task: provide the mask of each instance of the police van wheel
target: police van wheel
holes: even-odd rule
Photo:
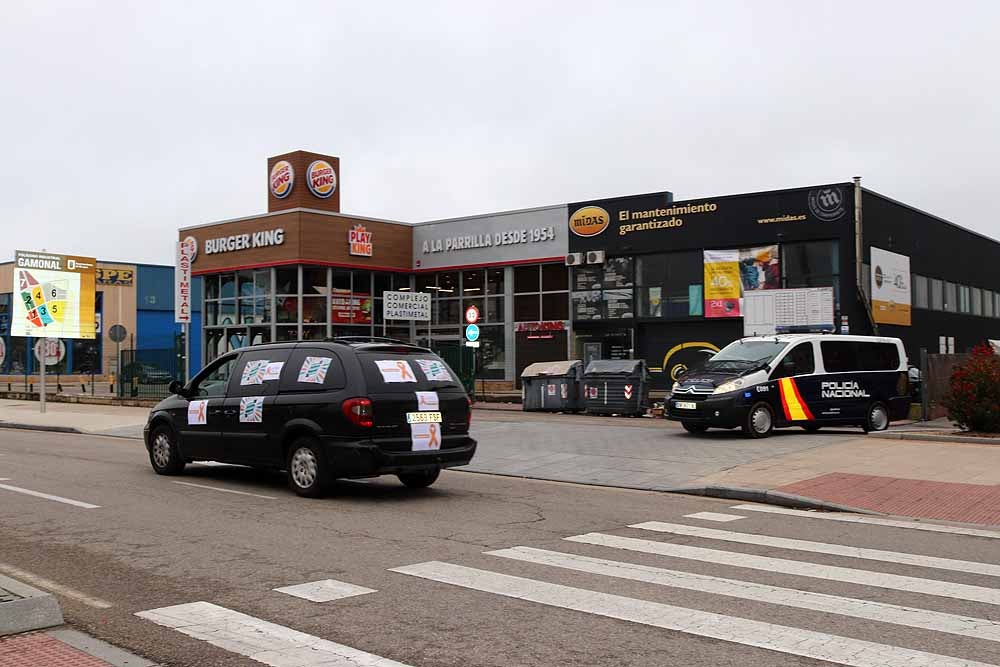
[[[705,432],[709,429],[706,425],[698,423],[690,422],[682,422],[683,428],[688,432],[694,434],[700,434]]]
[[[747,414],[746,422],[742,428],[744,435],[753,438],[764,438],[770,436],[773,430],[773,412],[768,404],[762,402],[754,405]]]
[[[865,432],[878,431],[883,431],[887,429],[890,423],[890,419],[888,411],[886,407],[883,403],[877,402],[868,407],[866,423],[863,426]]]
[[[820,430],[821,426],[817,424],[806,424],[801,426],[806,432],[810,433],[814,433]]]

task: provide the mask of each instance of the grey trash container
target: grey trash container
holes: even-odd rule
[[[637,359],[625,360],[594,360],[587,366],[584,377],[584,390],[586,411],[591,414],[612,414],[638,416],[644,414],[649,406],[649,375],[645,360]]]
[[[521,375],[522,383],[522,411],[578,412],[583,410],[583,362],[579,360],[534,363],[525,368]]]

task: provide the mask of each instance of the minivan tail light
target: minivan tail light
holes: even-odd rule
[[[468,396],[467,399],[468,408],[467,415],[467,426],[471,429],[472,413],[472,408],[473,402]]]
[[[363,428],[372,428],[374,424],[372,402],[367,398],[352,398],[344,401],[342,405],[342,410],[347,420],[356,426]]]

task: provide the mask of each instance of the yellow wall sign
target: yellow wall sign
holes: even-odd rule
[[[16,251],[13,275],[13,311],[11,321],[11,335],[44,338],[94,339],[96,335],[95,302],[95,284],[96,262],[95,258],[34,252]]]
[[[610,225],[610,217],[607,211],[603,208],[596,206],[586,206],[572,213],[569,219],[569,226],[571,231],[578,236],[585,237],[592,237],[602,233]]]

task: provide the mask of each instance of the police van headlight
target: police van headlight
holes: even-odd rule
[[[736,391],[742,388],[745,383],[743,379],[736,379],[734,380],[728,381],[716,387],[713,392],[713,395],[718,394],[723,394]]]
[[[673,393],[677,392],[680,386],[679,382],[675,381],[672,386],[671,389],[671,393]]]

